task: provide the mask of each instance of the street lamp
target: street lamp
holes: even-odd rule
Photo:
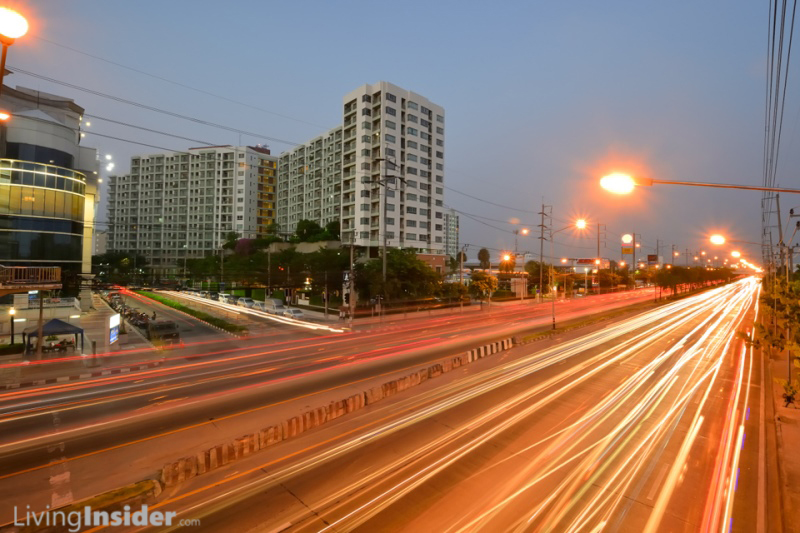
[[[16,309],[12,307],[9,309],[10,321],[10,327],[11,337],[10,344],[13,345],[14,343],[15,337],[14,322],[14,318],[16,313]]]
[[[7,54],[8,47],[12,45],[16,39],[26,34],[28,29],[28,22],[23,16],[15,11],[4,7],[0,7],[0,43],[2,43],[2,56],[0,59],[0,92],[2,91],[3,77],[4,77]]]
[[[762,187],[727,184],[662,180],[634,177],[621,173],[614,173],[603,177],[600,181],[601,187],[615,194],[628,194],[632,192],[636,186],[650,186],[657,184],[681,185],[702,187],[717,188],[763,191],[793,193],[800,193],[800,189],[794,189],[767,187]]]

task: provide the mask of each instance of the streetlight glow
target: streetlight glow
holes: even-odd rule
[[[519,232],[523,235],[527,235],[529,232],[530,231],[526,228],[524,228]]]
[[[587,225],[586,220],[584,219],[578,219],[576,222],[576,227],[579,229],[585,229]]]
[[[622,242],[625,244],[630,244],[633,240],[633,236],[630,234],[624,234],[622,237]]]
[[[29,26],[27,21],[20,13],[4,7],[0,7],[0,35],[9,39],[16,39],[26,34]]]
[[[600,183],[601,187],[610,192],[617,194],[628,194],[632,192],[636,184],[633,178],[629,175],[621,173],[613,173],[601,178]]]
[[[509,261],[511,257],[510,256],[509,254],[504,254],[503,256],[503,260],[505,261]]]
[[[733,251],[731,254],[731,256],[735,258],[739,258],[741,257],[741,253],[738,251]]]
[[[712,244],[719,245],[723,245],[726,241],[725,237],[719,234],[715,234],[710,237],[710,241]]]

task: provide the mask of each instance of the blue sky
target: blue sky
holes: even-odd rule
[[[634,197],[611,197],[595,185],[602,172],[620,168],[663,179],[760,185],[763,179],[764,104],[766,87],[767,2],[506,2],[438,1],[434,2],[300,1],[180,1],[38,0],[5,3],[31,16],[32,31],[11,48],[8,64],[49,78],[257,134],[240,138],[243,144],[268,143],[275,155],[340,123],[342,95],[363,84],[386,80],[426,96],[446,109],[446,203],[462,212],[488,218],[481,223],[463,216],[461,236],[473,258],[481,245],[497,250],[513,248],[513,218],[535,230],[542,201],[552,206],[558,230],[579,215],[608,226],[603,256],[619,258],[619,234],[636,231],[650,247],[659,239],[669,248],[708,249],[706,234],[717,229],[745,242],[760,240],[760,193],[660,186],[638,191]],[[23,74],[14,74],[5,81],[74,98],[89,114],[217,144],[239,144],[237,133],[179,120]],[[777,181],[785,187],[797,187],[800,158],[800,108],[797,69],[791,68]],[[89,131],[173,149],[183,149],[197,144],[144,132],[96,119]],[[126,171],[131,156],[156,150],[90,135],[83,142],[115,156],[118,171]],[[594,256],[596,237],[592,231],[582,238],[566,230],[557,237],[557,255]],[[537,239],[520,239],[520,249],[538,251]],[[461,192],[507,207],[501,207],[464,196]],[[782,208],[799,207],[787,196]]]

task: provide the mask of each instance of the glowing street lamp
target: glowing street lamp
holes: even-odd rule
[[[575,224],[575,227],[579,229],[585,229],[587,226],[586,220],[584,219],[578,219]]]
[[[600,183],[601,187],[610,192],[616,194],[630,194],[636,186],[651,186],[655,184],[681,185],[690,186],[716,188],[735,189],[792,193],[800,193],[800,189],[794,189],[767,187],[760,187],[730,184],[708,183],[665,180],[660,180],[649,178],[633,177],[627,174],[621,173],[613,173],[601,178]]]
[[[2,90],[2,86],[5,69],[7,53],[8,47],[12,45],[16,39],[25,35],[28,30],[28,22],[23,16],[15,11],[4,7],[0,7],[0,43],[2,43],[2,56],[0,60],[0,93]]]
[[[731,256],[735,258],[739,258],[741,257],[741,253],[738,251],[735,250],[731,252]]]
[[[625,244],[630,244],[633,240],[633,235],[629,234],[624,234],[622,237],[622,242]]]
[[[719,234],[715,234],[710,237],[710,241],[712,244],[719,245],[723,245],[726,241],[725,237]]]
[[[10,344],[14,344],[15,339],[14,322],[16,311],[15,307],[14,309],[12,306],[9,310],[10,320],[10,327],[11,337]]]

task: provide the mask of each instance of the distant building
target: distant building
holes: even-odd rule
[[[69,293],[77,293],[83,275],[91,272],[92,237],[97,196],[97,175],[98,165],[96,149],[81,146],[80,124],[84,110],[71,99],[27,88],[3,86],[0,104],[12,117],[0,127],[0,242],[0,263],[9,266],[61,266],[64,289]]]
[[[108,250],[108,233],[107,229],[102,231],[97,231],[94,236],[95,240],[94,255],[100,255],[105,254]]]
[[[340,220],[342,241],[373,250],[373,257],[386,238],[386,246],[412,248],[423,253],[445,254],[444,155],[445,118],[443,109],[422,96],[387,82],[361,86],[343,97],[343,124],[280,156],[278,196],[278,221],[283,231],[292,232],[298,221],[306,218],[322,225],[335,220]]]
[[[445,253],[450,257],[456,258],[459,251],[459,217],[455,210],[449,208],[444,214],[445,249]]]
[[[216,146],[190,149],[186,152],[167,152],[132,158],[130,174],[110,177],[108,249],[114,251],[137,252],[147,258],[153,278],[177,275],[187,258],[200,258],[220,252],[229,232],[234,232],[241,238],[256,238],[266,234],[270,224],[275,222],[275,196],[277,157],[271,156],[268,149],[257,146]]]

